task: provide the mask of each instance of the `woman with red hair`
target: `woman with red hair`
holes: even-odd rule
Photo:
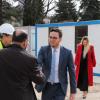
[[[81,42],[77,47],[76,55],[75,58],[76,72],[77,87],[78,89],[79,87],[80,91],[83,91],[83,99],[86,99],[86,96],[88,92],[88,86],[93,86],[93,67],[95,67],[96,63],[95,57],[94,48],[93,46],[89,44],[89,40],[87,36],[84,36],[81,41]]]

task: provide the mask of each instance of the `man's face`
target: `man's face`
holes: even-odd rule
[[[25,41],[24,49],[26,49],[28,45],[28,40]]]
[[[50,46],[55,48],[59,46],[61,39],[59,36],[59,33],[57,32],[50,32],[49,37],[49,42]]]
[[[12,36],[10,35],[3,35],[4,46],[5,45],[6,46],[10,44],[11,44],[12,40]]]
[[[21,43],[20,42],[20,46],[24,49],[26,49],[28,45],[28,40],[27,39]]]

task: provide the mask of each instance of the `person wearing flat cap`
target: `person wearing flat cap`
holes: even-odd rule
[[[14,27],[10,24],[9,23],[5,23],[1,25],[0,28],[0,37],[1,35],[0,44],[0,49],[2,49],[9,45],[12,41],[12,36],[14,31],[15,31]]]

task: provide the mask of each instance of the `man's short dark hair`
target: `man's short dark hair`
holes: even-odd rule
[[[25,41],[28,37],[28,35],[24,32],[19,32],[21,33],[17,35],[15,30],[12,37],[12,41],[15,42],[21,42]]]
[[[62,31],[60,29],[56,28],[53,28],[49,31],[52,32],[58,32],[59,36],[59,38],[62,38]]]

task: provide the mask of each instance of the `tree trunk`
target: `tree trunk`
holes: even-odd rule
[[[2,23],[2,0],[0,0],[0,26]]]

